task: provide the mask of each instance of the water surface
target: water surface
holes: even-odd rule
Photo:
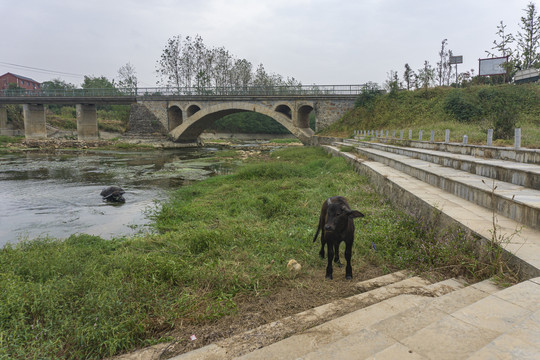
[[[165,199],[169,191],[185,184],[203,179],[220,171],[222,165],[204,160],[220,150],[213,148],[200,148],[141,152],[121,151],[63,152],[55,154],[23,153],[0,154],[0,248],[6,244],[47,235],[63,239],[74,233],[86,233],[108,238],[125,235],[129,235],[148,230],[149,219],[146,213],[156,207],[156,201]],[[124,204],[114,205],[103,201],[99,194],[103,188],[111,185],[119,185],[126,191]]]

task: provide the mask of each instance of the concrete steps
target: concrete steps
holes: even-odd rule
[[[371,289],[360,294],[309,310],[260,327],[173,358],[175,360],[197,359],[204,360],[241,358],[242,359],[287,359],[302,356],[323,346],[353,333],[407,309],[425,305],[440,296],[464,288],[464,283],[453,279],[433,284],[426,280],[416,277],[411,277],[406,273],[400,272],[357,284],[358,289]],[[476,293],[469,296],[470,300],[489,295],[486,291],[471,290]]]
[[[487,241],[491,241],[493,234],[493,211],[434,186],[428,184],[412,176],[379,162],[366,160],[354,154],[340,152],[337,147],[328,146],[324,148],[335,155],[344,157],[348,161],[361,173],[370,178],[371,182],[379,192],[385,194],[396,204],[404,209],[421,209],[425,215],[436,209],[440,214],[442,222],[449,224],[458,224]],[[525,278],[540,276],[540,231],[526,226],[519,222],[498,214],[496,218],[497,236],[503,240],[503,250],[513,264],[519,267]]]
[[[512,161],[487,158],[481,158],[469,155],[451,153],[442,151],[430,150],[376,143],[363,142],[350,139],[345,139],[344,143],[365,148],[369,148],[384,151],[417,159],[468,172],[500,181],[522,186],[533,189],[540,190],[540,165],[516,162]]]
[[[454,310],[487,296],[492,292],[498,290],[495,286],[487,282],[478,287],[471,286],[464,288],[455,285],[455,280],[451,279],[434,285],[439,286],[451,286],[454,290],[440,297],[422,298],[401,295],[331,321],[241,357],[242,360],[255,359],[363,359],[395,344],[396,340],[389,333],[399,338],[399,334],[407,334],[417,326],[421,328],[436,321]]]
[[[495,209],[498,214],[517,221],[536,229],[540,230],[540,190],[535,189],[499,180],[501,178],[507,178],[516,182],[531,184],[537,187],[540,180],[540,165],[511,163],[507,161],[476,159],[471,156],[451,154],[408,148],[401,148],[379,144],[361,143],[356,149],[360,155],[364,156],[371,160],[384,164],[433,186],[438,187],[450,193],[490,210]],[[514,171],[519,168],[523,168],[521,172]],[[485,175],[478,175],[472,172],[478,172]],[[469,170],[465,172],[462,168]]]

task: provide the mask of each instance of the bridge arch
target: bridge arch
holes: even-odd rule
[[[308,143],[314,132],[308,126],[301,128],[295,126],[290,118],[285,114],[263,105],[244,102],[229,102],[210,106],[198,111],[194,114],[186,119],[183,123],[170,131],[170,135],[176,142],[196,142],[201,133],[217,120],[227,115],[240,112],[251,111],[266,115],[278,122],[304,143]]]
[[[187,107],[187,117],[189,117],[193,115],[197,112],[201,110],[201,107],[197,104],[192,104]]]
[[[276,111],[285,115],[290,119],[292,119],[292,111],[290,107],[288,105],[284,104],[280,104],[276,106],[275,111]]]
[[[297,122],[298,127],[303,128],[308,128],[309,126],[309,117],[310,113],[315,109],[310,105],[303,105],[298,108]]]
[[[169,131],[177,127],[183,123],[183,113],[179,106],[175,105],[173,105],[167,109]]]

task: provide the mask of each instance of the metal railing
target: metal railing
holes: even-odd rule
[[[0,90],[0,96],[5,97],[125,97],[129,96],[144,97],[169,96],[276,96],[285,95],[308,96],[341,95],[357,95],[361,93],[365,85],[303,85],[301,86],[258,86],[236,87],[159,87],[133,88],[86,89],[39,89],[35,90],[15,89],[6,89]]]

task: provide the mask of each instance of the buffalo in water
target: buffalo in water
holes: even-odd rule
[[[125,199],[122,195],[126,193],[125,192],[121,187],[115,186],[111,186],[109,187],[105,188],[101,191],[100,195],[104,198],[102,199],[109,202],[124,203]]]

